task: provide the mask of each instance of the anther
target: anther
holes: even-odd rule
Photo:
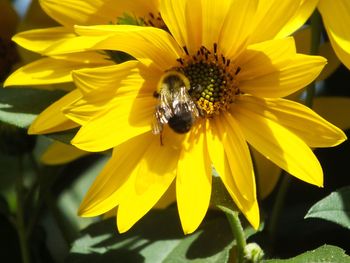
[[[214,43],[214,52],[216,55],[217,51],[217,43]]]
[[[175,59],[182,65],[184,65],[184,62],[182,58],[177,58],[179,59]]]
[[[222,55],[221,55],[223,63],[224,65],[226,62],[226,60],[224,56]]]
[[[238,75],[241,70],[241,69],[242,68],[238,67],[235,73],[235,75]]]
[[[183,49],[188,56],[189,54],[189,53],[186,46],[184,46]]]

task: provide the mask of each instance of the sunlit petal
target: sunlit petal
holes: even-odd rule
[[[117,222],[118,230],[123,233],[128,230],[143,216],[152,208],[166,191],[174,179],[176,174],[178,150],[173,148],[168,145],[161,145],[157,137],[153,137],[151,142],[147,150],[144,154],[142,159],[137,166],[131,176],[133,180],[129,185],[128,191],[125,195],[118,208],[117,217]]]
[[[45,164],[48,165],[60,165],[68,163],[73,161],[81,157],[85,156],[90,153],[80,150],[73,146],[68,144],[63,143],[58,141],[54,141],[45,151],[41,156],[40,161]]]
[[[74,128],[79,125],[68,119],[62,112],[62,108],[70,104],[81,97],[81,93],[77,90],[74,90],[52,104],[42,112],[37,117],[29,128],[28,133],[31,134],[42,134],[62,131]]]
[[[349,29],[350,21],[350,2],[346,0],[331,1],[329,0],[320,0],[318,7],[323,19],[324,24],[333,47],[336,53],[345,66],[350,69],[350,33]]]
[[[185,147],[181,151],[178,163],[176,182],[176,192],[178,208],[182,226],[184,233],[187,234],[191,233],[196,230],[206,214],[209,204],[211,192],[211,163],[208,155],[208,151],[205,139],[205,135],[203,132],[204,124],[201,124],[192,130],[188,137]]]
[[[335,146],[343,142],[347,138],[341,130],[324,119],[309,108],[299,103],[294,102],[290,100],[280,99],[263,99],[250,96],[241,96],[237,102],[237,106],[245,110],[253,112],[282,125],[294,133],[304,141],[311,147],[330,147]]]
[[[317,159],[305,142],[293,133],[276,122],[264,117],[264,116],[235,105],[232,109],[232,113],[238,121],[247,140],[254,148],[280,167],[292,175],[306,182],[319,186],[323,186],[323,174],[322,169]]]
[[[125,192],[128,188],[128,184],[135,180],[130,176],[146,151],[152,141],[152,134],[148,133],[134,138],[115,148],[112,156],[103,170],[96,179],[88,191],[79,209],[79,215],[87,217],[96,216],[105,213],[118,205],[126,192]]]

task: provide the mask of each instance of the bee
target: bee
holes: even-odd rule
[[[191,128],[199,114],[197,107],[188,92],[190,89],[190,84],[188,79],[182,74],[176,71],[169,71],[164,75],[160,81],[155,95],[158,99],[158,104],[156,107],[154,114],[153,133],[162,135],[163,127],[167,123],[171,129],[177,133],[182,134],[187,133]]]

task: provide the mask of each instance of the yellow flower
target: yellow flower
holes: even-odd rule
[[[14,37],[14,41],[21,46],[40,55],[47,55],[46,51],[51,46],[76,36],[72,25],[88,25],[117,23],[125,15],[133,17],[145,25],[153,25],[163,28],[164,24],[159,14],[159,0],[144,1],[140,0],[127,1],[91,0],[39,0],[42,9],[61,26],[26,31],[18,34]],[[87,52],[79,53],[45,57],[22,67],[12,74],[3,86],[18,86],[32,85],[45,88],[52,84],[60,84],[53,87],[57,88],[66,87],[63,83],[72,82],[71,71],[80,68],[105,66],[114,63],[106,58],[105,53]],[[265,39],[278,38],[286,36],[294,32],[304,23],[311,13],[316,1],[294,0],[283,1],[282,5],[278,0],[260,0],[258,4],[258,9],[255,14],[256,26],[253,42],[258,42]],[[76,89],[68,94],[40,114],[28,131],[33,134],[40,134],[60,131],[70,129],[78,125],[69,120],[61,113],[61,109],[78,98],[80,94]],[[215,31],[216,24],[212,23],[214,28],[209,30]],[[227,6],[231,0],[225,2]]]
[[[121,50],[138,59],[117,65],[74,71],[73,77],[78,88],[83,95],[63,110],[67,117],[83,126],[71,142],[79,148],[88,151],[102,151],[113,148],[113,155],[88,192],[80,208],[81,216],[94,216],[102,214],[117,206],[117,224],[120,232],[126,231],[152,208],[175,180],[177,203],[182,226],[185,233],[192,233],[202,221],[208,208],[211,192],[212,164],[217,171],[236,205],[256,229],[259,224],[259,210],[256,195],[255,178],[247,142],[254,148],[280,167],[301,180],[320,186],[324,185],[321,166],[309,147],[328,147],[337,145],[346,139],[343,132],[303,105],[282,98],[306,86],[316,78],[326,62],[322,57],[297,54],[293,38],[274,39],[288,21],[285,17],[291,17],[299,6],[291,1],[187,1],[163,0],[160,6],[160,14],[171,34],[157,28],[119,25],[77,26],[75,31],[81,36],[53,45],[44,52],[49,55],[55,55],[96,50]]]
[[[156,14],[154,19],[157,19],[159,0],[145,1],[141,0],[125,1],[114,1],[92,0],[88,1],[82,0],[40,0],[40,5],[45,12],[60,25],[55,27],[30,30],[17,34],[13,39],[17,44],[29,50],[43,55],[45,50],[51,46],[62,41],[76,37],[73,26],[76,24],[85,25],[118,23],[119,19],[123,17],[124,12],[130,13],[137,18],[145,21],[145,23],[152,21],[150,14]],[[91,52],[79,52],[81,53],[68,54],[60,56],[50,56],[39,59],[20,68],[16,71],[5,81],[4,86],[21,86],[30,85],[40,88],[42,85],[45,89],[49,84],[61,84],[54,87],[61,88],[62,84],[72,82],[71,71],[82,68],[91,68],[115,64],[105,53]],[[66,118],[61,112],[62,107],[72,102],[81,95],[77,90],[73,90],[61,99],[41,113],[39,118],[29,130],[30,133],[46,133],[71,129],[78,125]],[[40,132],[35,128],[35,124],[40,126]]]

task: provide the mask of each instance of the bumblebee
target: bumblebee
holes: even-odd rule
[[[152,130],[154,134],[162,134],[164,124],[168,124],[171,129],[177,133],[182,134],[187,133],[191,128],[199,114],[197,107],[188,92],[190,89],[190,84],[188,79],[182,74],[176,71],[169,71],[164,75],[160,81],[155,95],[158,99],[158,104],[156,107],[154,114],[154,122]]]

